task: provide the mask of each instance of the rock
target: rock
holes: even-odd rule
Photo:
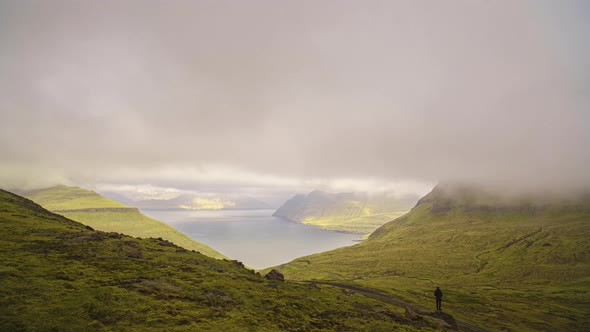
[[[418,319],[419,316],[412,310],[408,307],[406,307],[405,310],[405,316],[407,319],[414,320]]]
[[[139,259],[143,258],[142,257],[142,254],[140,249],[138,248],[125,248],[124,251],[125,255],[130,258]]]
[[[284,281],[284,275],[278,271],[274,269],[273,268],[270,272],[265,275],[265,279],[272,280]]]
[[[443,320],[450,325],[453,330],[458,330],[458,326],[456,321],[452,315],[445,313],[441,311],[437,311],[436,313],[435,311],[434,317],[438,318]]]
[[[236,266],[241,268],[245,268],[244,264],[241,262],[237,260],[230,260],[224,259],[224,261],[227,261],[232,263]]]
[[[161,237],[156,239],[157,240],[158,240],[160,246],[171,247],[178,247],[175,244],[167,240],[163,239]]]
[[[423,316],[425,319],[433,325],[436,326],[436,330],[446,331],[448,330],[452,330],[457,331],[457,329],[452,327],[452,326],[445,321],[441,319],[432,317],[430,316]]]
[[[439,323],[437,324],[442,326],[440,327],[442,328],[443,327],[447,329],[458,330],[458,328],[457,323],[453,316],[442,311],[427,310],[422,310],[418,313],[421,315],[437,319],[434,321]],[[446,322],[444,323],[446,324],[440,324],[439,320]],[[449,325],[447,326],[449,327],[445,327],[441,325]]]

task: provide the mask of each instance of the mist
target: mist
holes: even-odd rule
[[[0,12],[0,186],[7,188],[41,187],[59,183],[98,186],[152,185],[157,187],[207,191],[284,192],[319,189],[344,190],[397,190],[422,193],[439,181],[474,182],[509,188],[566,190],[590,186],[590,7],[586,1],[361,1],[165,1],[1,1]]]

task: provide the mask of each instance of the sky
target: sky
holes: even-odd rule
[[[258,1],[152,1],[148,0],[66,1],[0,0],[0,188],[37,188],[70,183],[103,190],[235,192],[265,195],[321,189],[333,191],[388,191],[423,194],[442,181],[474,181],[514,188],[565,189],[590,185],[590,1],[519,0],[385,1]]]

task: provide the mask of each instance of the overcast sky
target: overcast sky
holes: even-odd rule
[[[123,185],[214,191],[258,191],[307,190],[316,187],[332,190],[396,190],[422,193],[440,180],[484,181],[514,186],[557,186],[590,185],[590,1],[483,1],[316,1],[121,1],[53,1],[0,0],[0,188],[39,187],[62,183],[113,188]]]

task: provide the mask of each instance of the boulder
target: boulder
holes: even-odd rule
[[[422,316],[424,319],[434,326],[435,326],[436,330],[443,331],[447,331],[451,330],[453,331],[457,331],[457,329],[453,327],[444,320],[430,316]]]
[[[442,311],[436,310],[421,310],[417,313],[423,316],[428,316],[436,319],[437,321],[440,320],[444,321],[452,330],[458,330],[457,322],[456,321],[453,316],[449,314]]]
[[[272,280],[284,281],[284,275],[278,271],[274,269],[273,268],[270,272],[265,275],[265,279]]]

